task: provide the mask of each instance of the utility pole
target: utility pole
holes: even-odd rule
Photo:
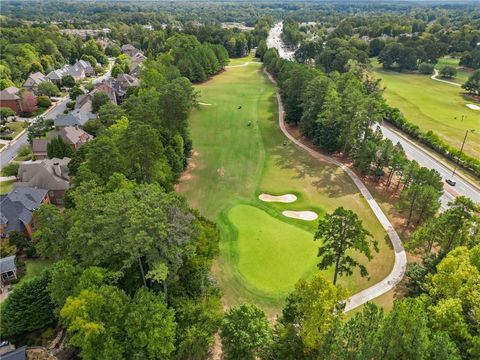
[[[476,129],[472,129],[470,130],[466,130],[465,134],[458,158],[451,176],[453,178],[455,174],[459,164],[461,155],[462,155],[464,146],[465,144],[468,133],[471,132],[473,133],[475,130]],[[463,119],[463,114],[462,116],[462,121]]]

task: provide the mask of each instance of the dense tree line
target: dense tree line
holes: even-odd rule
[[[172,40],[172,51],[145,62],[140,77],[140,87],[119,106],[108,101],[99,105],[98,118],[87,124],[85,129],[94,131],[96,137],[73,154],[69,167],[73,185],[66,195],[66,210],[61,210],[52,205],[42,205],[34,214],[35,231],[33,242],[38,255],[58,262],[41,275],[21,284],[2,306],[1,335],[19,344],[28,341],[28,333],[56,324],[67,330],[69,345],[77,348],[82,359],[161,358],[197,359],[206,357],[220,323],[222,312],[219,291],[210,276],[210,267],[218,251],[219,235],[215,225],[187,207],[186,200],[171,190],[186,165],[191,148],[187,120],[190,111],[196,104],[196,94],[190,82],[175,65],[175,54],[179,62],[188,53],[176,45],[177,38]],[[53,142],[48,154],[64,151],[63,143]],[[185,35],[178,40],[196,40],[195,46],[214,48],[218,45],[200,45],[196,39]]]
[[[347,67],[348,71],[341,74],[337,72],[325,73],[316,68],[284,60],[278,57],[276,50],[269,48],[264,57],[264,62],[268,70],[277,78],[285,109],[285,120],[290,123],[299,127],[300,131],[314,143],[329,152],[340,152],[352,159],[355,167],[363,176],[371,176],[376,180],[384,179],[386,188],[401,190],[399,208],[407,214],[406,227],[419,225],[435,214],[440,205],[439,200],[443,187],[441,177],[436,171],[421,167],[414,161],[408,161],[400,144],[394,144],[388,139],[384,139],[379,130],[375,130],[375,124],[382,121],[385,115],[385,103],[378,82],[366,68],[350,61]]]

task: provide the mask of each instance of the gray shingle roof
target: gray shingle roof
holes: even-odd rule
[[[39,207],[43,200],[46,196],[48,191],[46,189],[42,189],[30,187],[20,187],[14,189],[8,194],[1,198],[0,209],[0,215],[1,223],[6,226],[5,232],[9,233],[13,231],[23,231],[24,227],[23,224],[27,224],[31,222],[32,218],[32,211]]]
[[[23,346],[23,347],[18,348],[8,353],[2,355],[2,360],[27,360],[26,353],[27,346]]]
[[[21,163],[19,168],[18,177],[20,181],[14,183],[14,187],[36,187],[49,190],[67,190],[69,186],[68,163],[71,159],[67,158],[60,159],[54,158],[53,159],[49,159],[27,162]]]
[[[5,272],[16,270],[15,259],[15,257],[17,256],[13,255],[11,256],[10,256],[3,258],[0,259],[0,273],[7,273]],[[2,359],[4,359],[4,356],[2,356]]]
[[[16,100],[20,98],[18,95],[20,90],[16,87],[14,86],[10,86],[12,87],[4,88],[6,89],[0,91],[0,99],[3,100]]]

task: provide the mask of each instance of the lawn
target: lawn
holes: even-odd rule
[[[310,276],[315,270],[318,243],[312,242],[317,221],[309,222],[287,218],[281,214],[283,210],[313,210],[321,216],[339,206],[343,206],[356,212],[362,219],[365,226],[379,242],[381,251],[368,266],[371,276],[370,280],[356,276],[341,279],[340,284],[349,288],[352,293],[365,288],[386,276],[392,268],[394,259],[393,252],[385,241],[385,233],[351,180],[340,169],[313,159],[292,144],[283,145],[285,138],[278,126],[277,106],[274,87],[262,72],[260,63],[253,63],[247,66],[232,68],[197,87],[201,96],[200,101],[208,105],[202,105],[191,114],[191,134],[194,146],[194,153],[190,169],[181,182],[178,190],[186,195],[191,206],[200,210],[203,215],[217,222],[221,233],[221,255],[214,266],[214,272],[223,291],[226,306],[247,302],[253,302],[263,306],[271,316],[279,310],[287,293],[292,290],[295,283],[302,276]],[[293,193],[299,198],[295,203],[286,204],[261,202],[257,196],[262,192],[277,194]],[[238,58],[235,63],[240,64],[246,61]],[[331,270],[324,273],[331,278]]]
[[[465,153],[473,157],[480,158],[480,111],[467,108],[466,104],[474,102],[472,100],[464,99],[460,93],[462,89],[456,86],[432,80],[430,76],[407,73],[400,73],[381,69],[377,64],[374,68],[378,77],[382,79],[382,85],[386,87],[384,95],[390,105],[399,108],[408,120],[417,125],[424,131],[432,130],[436,133],[448,144],[460,148],[465,135],[465,130],[476,129],[475,133],[469,135],[464,148]]]
[[[27,127],[28,127],[28,123],[22,122],[10,122],[6,124],[7,128],[8,128],[13,132],[8,134],[13,139],[22,131]]]
[[[0,195],[6,194],[10,192],[13,188],[13,184],[14,180],[7,180],[9,181],[4,181],[0,182]]]
[[[25,261],[25,275],[23,276],[19,282],[20,283],[30,279],[36,276],[40,275],[41,272],[50,266],[55,262],[51,260],[35,259],[28,259],[26,260]]]

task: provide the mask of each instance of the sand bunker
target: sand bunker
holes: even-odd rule
[[[208,103],[198,102],[199,105],[207,106],[211,106],[213,104]]]
[[[266,202],[273,202],[290,203],[294,202],[298,199],[295,195],[291,194],[288,194],[277,196],[263,193],[259,195],[259,199]]]
[[[473,104],[466,104],[467,107],[473,110],[480,110],[480,106]]]
[[[284,216],[296,219],[299,219],[307,221],[311,221],[315,220],[319,217],[318,216],[315,212],[311,211],[291,211],[287,210],[282,212]]]

